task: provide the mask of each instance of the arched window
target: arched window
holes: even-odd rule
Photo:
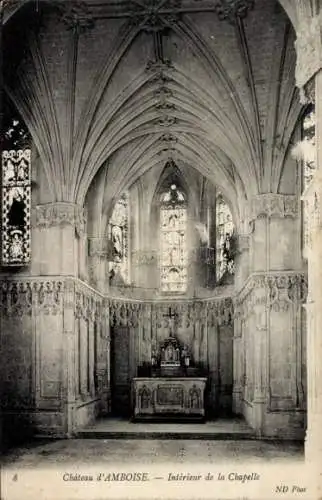
[[[303,180],[302,185],[302,193],[306,190],[312,179],[314,171],[316,168],[316,151],[315,142],[316,126],[314,106],[309,106],[302,120],[301,141],[300,146],[301,150],[300,155],[302,159],[303,167],[302,176]],[[302,213],[302,220],[303,228],[302,232],[303,236],[303,249],[307,248],[309,237],[308,211],[307,210],[304,201]]]
[[[184,293],[187,288],[187,243],[186,239],[187,225],[187,209],[186,198],[183,192],[173,183],[167,191],[163,192],[161,196],[160,213],[160,287],[162,292]]]
[[[1,198],[2,204],[1,219],[2,230],[1,263],[5,266],[21,266],[29,263],[31,255],[31,234],[30,221],[31,199],[31,137],[22,119],[9,103],[6,102],[4,120],[4,134],[2,140],[2,194]]]
[[[224,274],[227,273],[231,275],[234,274],[234,255],[233,240],[234,226],[231,212],[227,204],[220,193],[219,193],[216,200],[216,282],[220,281]]]
[[[110,283],[113,284],[123,285],[129,283],[129,258],[128,245],[129,237],[128,233],[129,219],[129,200],[128,193],[123,193],[115,204],[112,215],[110,219],[108,228],[109,236],[109,240],[111,243],[111,250],[109,266]]]

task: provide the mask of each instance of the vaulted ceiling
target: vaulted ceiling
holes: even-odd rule
[[[52,199],[84,203],[86,194],[97,172],[104,170],[105,200],[113,200],[121,190],[133,184],[143,173],[156,166],[162,169],[168,159],[174,160],[180,170],[188,166],[196,168],[207,178],[216,183],[231,201],[235,214],[239,213],[244,200],[259,192],[279,192],[291,140],[301,110],[294,78],[296,56],[294,46],[295,34],[290,21],[276,0],[237,0],[233,2],[211,0],[132,0],[116,3],[88,0],[86,3],[65,3],[52,1],[47,3],[30,2],[6,23],[4,41],[8,56],[5,62],[5,88],[22,114],[32,134],[48,179]],[[283,4],[295,25],[297,13],[291,7],[292,2],[285,0]],[[14,55],[8,49],[14,45]]]

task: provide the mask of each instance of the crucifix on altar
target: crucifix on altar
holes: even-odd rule
[[[169,336],[174,338],[177,332],[177,328],[178,324],[177,319],[178,319],[178,315],[172,307],[170,306],[167,314],[164,314],[164,317],[168,318],[169,324],[170,334]]]

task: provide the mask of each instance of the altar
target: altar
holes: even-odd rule
[[[134,407],[134,420],[154,420],[167,418],[178,420],[203,420],[205,416],[204,396],[207,378],[199,374],[197,367],[193,366],[192,360],[187,346],[181,346],[177,339],[172,336],[161,343],[158,350],[152,352],[148,376],[138,376],[133,379]]]
[[[138,419],[163,417],[174,418],[182,417],[201,420],[205,418],[204,397],[204,393],[207,378],[189,378],[185,377],[179,378],[166,378],[134,378],[135,405],[134,419]]]

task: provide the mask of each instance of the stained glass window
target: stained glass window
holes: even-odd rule
[[[315,112],[313,107],[310,107],[304,117],[302,123],[302,141],[301,145],[304,161],[303,178],[304,182],[303,188],[306,189],[312,179],[314,171],[316,167],[316,159],[315,136]]]
[[[30,248],[31,240],[30,217],[31,193],[31,138],[28,131],[20,118],[16,117],[10,119],[6,124],[3,140],[2,161],[2,243],[1,252],[3,265],[12,266],[19,266],[29,264],[31,255]]]
[[[315,134],[315,113],[313,105],[307,109],[302,121],[302,140],[300,144],[301,150],[300,156],[303,160],[303,192],[306,190],[312,179],[314,171],[316,167],[316,157]],[[303,245],[304,249],[307,247],[309,239],[309,228],[307,212],[304,201],[303,210]]]
[[[221,194],[217,195],[216,208],[216,279],[218,283],[225,273],[234,274],[234,262],[232,249],[234,228],[232,216],[230,209],[224,200]]]
[[[170,189],[161,195],[160,220],[160,271],[161,291],[166,292],[170,292],[185,293],[187,286],[187,246],[186,237],[187,215],[187,209],[185,197],[182,191],[175,184],[171,184]]]
[[[111,243],[111,252],[109,265],[110,281],[111,284],[116,284],[120,285],[129,283],[129,267],[128,244],[129,202],[128,193],[123,193],[115,205],[109,223],[108,232],[109,230],[109,240]]]

